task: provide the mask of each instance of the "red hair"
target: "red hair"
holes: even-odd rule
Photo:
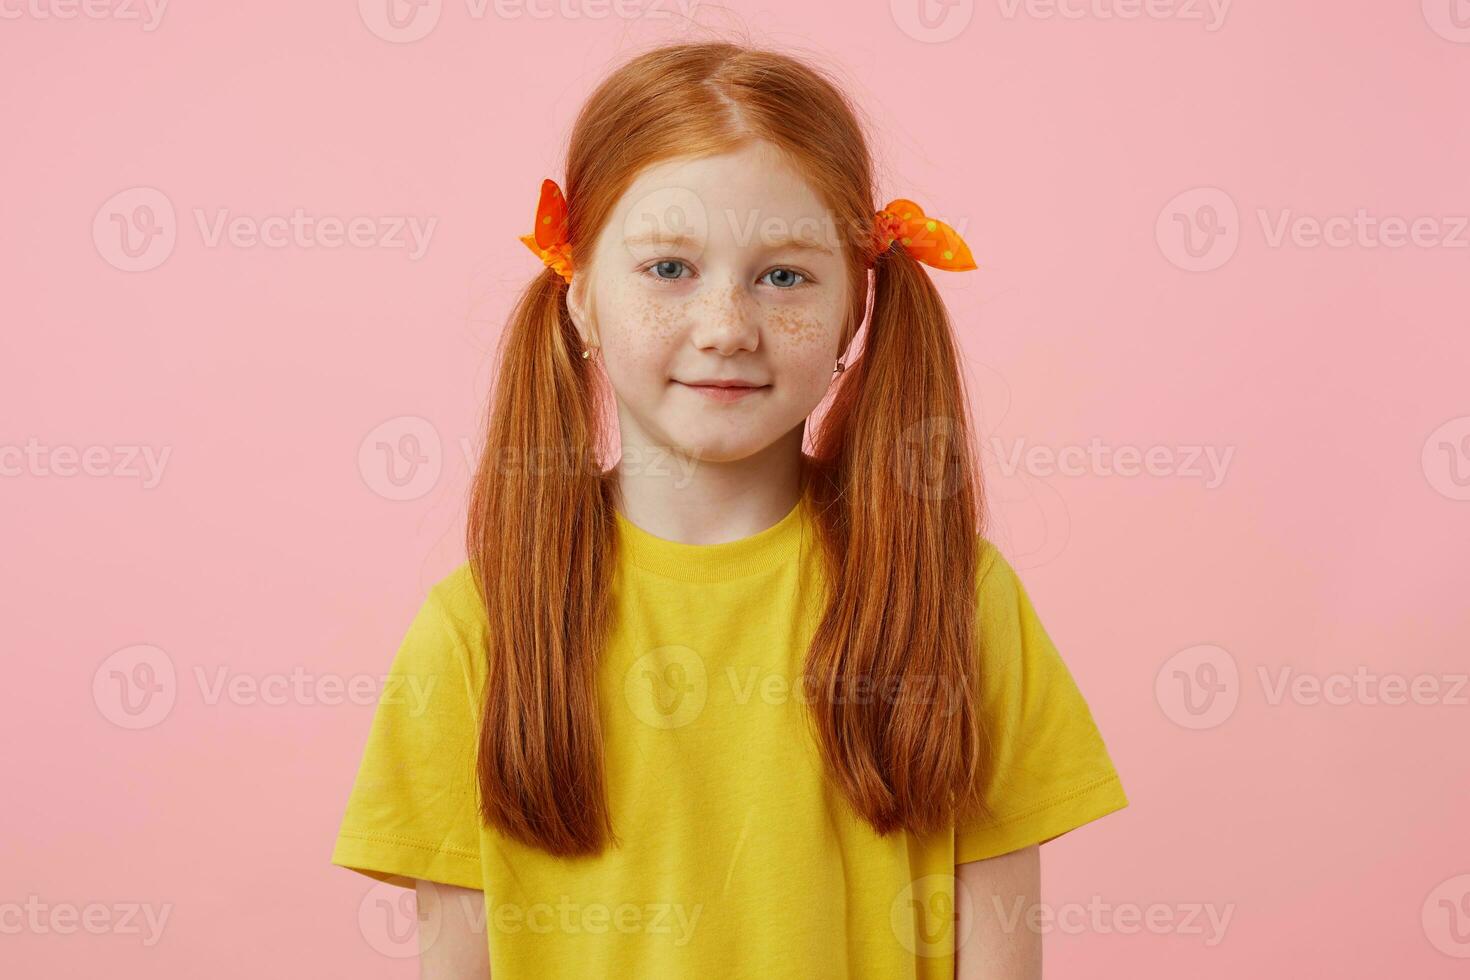
[[[723,42],[668,45],[637,56],[605,79],[583,107],[570,138],[565,182],[573,265],[581,274],[590,267],[590,249],[625,189],[643,168],[668,159],[719,154],[761,139],[780,149],[829,206],[839,228],[857,229],[845,247],[852,297],[839,350],[847,348],[866,319],[861,352],[835,381],[834,397],[812,431],[801,490],[812,504],[829,589],[805,663],[811,723],[833,784],[876,832],[928,833],[981,806],[984,758],[977,709],[976,575],[983,508],[958,352],[946,310],[929,276],[897,242],[884,251],[872,237],[876,195],[867,143],[852,106],[824,74],[785,54]],[[616,560],[615,479],[599,463],[612,444],[616,421],[567,310],[565,280],[548,268],[521,295],[503,335],[484,448],[471,489],[467,534],[469,562],[487,612],[487,677],[477,756],[481,817],[508,837],[562,856],[597,854],[614,835],[606,799],[602,736],[596,695],[599,654],[611,624],[608,583]],[[912,697],[847,698],[859,681],[866,690],[914,693]],[[937,711],[926,692],[958,696],[953,711]]]

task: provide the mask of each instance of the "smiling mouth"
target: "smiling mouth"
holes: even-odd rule
[[[768,385],[757,385],[752,383],[741,381],[723,381],[719,380],[699,382],[685,382],[675,379],[676,383],[682,384],[688,387],[740,388],[753,388],[768,387]]]
[[[717,401],[727,402],[737,400],[769,389],[771,385],[754,385],[741,382],[724,382],[690,383],[674,380],[673,383]]]

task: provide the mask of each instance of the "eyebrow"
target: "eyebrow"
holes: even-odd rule
[[[697,240],[681,233],[667,234],[656,231],[636,233],[625,237],[624,245],[662,245],[672,247],[698,247],[701,243]],[[813,241],[782,236],[762,240],[762,244],[774,250],[786,249],[811,251],[831,256],[835,254],[832,249]]]

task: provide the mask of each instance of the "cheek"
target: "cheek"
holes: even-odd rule
[[[684,313],[682,307],[671,299],[653,296],[633,285],[610,286],[599,298],[600,309],[608,311],[598,325],[604,348],[604,357],[611,363],[622,364],[633,370],[662,370],[677,345]]]
[[[841,326],[840,312],[835,302],[796,307],[792,306],[771,308],[766,314],[766,328],[781,363],[795,372],[805,374],[820,371],[831,372],[840,340]]]

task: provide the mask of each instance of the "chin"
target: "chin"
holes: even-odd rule
[[[762,440],[747,430],[722,434],[684,432],[675,427],[670,432],[669,443],[681,453],[701,462],[712,463],[732,463],[754,456],[769,445],[772,439]]]

